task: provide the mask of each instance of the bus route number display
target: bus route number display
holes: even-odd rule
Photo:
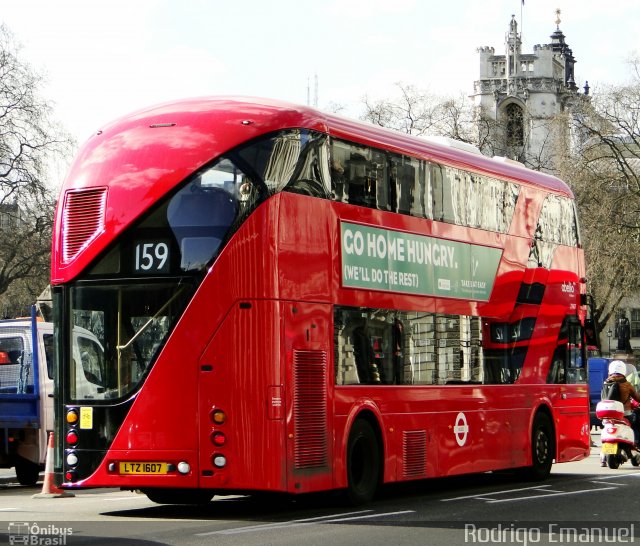
[[[133,266],[133,272],[136,274],[148,274],[169,273],[170,269],[170,247],[168,241],[140,241],[135,243],[134,247]]]

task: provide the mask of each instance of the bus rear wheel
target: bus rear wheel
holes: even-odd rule
[[[192,489],[170,488],[154,488],[152,489],[146,489],[142,490],[151,501],[160,504],[181,504],[194,505],[207,504],[213,497],[213,493],[205,489]]]
[[[380,481],[381,467],[380,446],[372,425],[364,419],[357,419],[354,423],[349,438],[347,448],[347,497],[351,504],[357,505],[367,503],[373,499]]]
[[[528,478],[536,481],[545,479],[550,473],[554,457],[555,451],[554,429],[550,418],[548,414],[543,412],[538,412],[534,419],[532,430],[531,443],[532,465],[528,468],[526,473]]]

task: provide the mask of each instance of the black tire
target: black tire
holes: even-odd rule
[[[39,464],[33,462],[17,455],[15,462],[15,470],[17,479],[20,484],[24,486],[34,486],[38,481],[41,468]]]
[[[382,466],[378,439],[370,423],[364,419],[358,419],[354,423],[350,433],[347,448],[347,498],[351,504],[358,505],[370,502],[374,497],[380,482],[381,470]]]
[[[630,458],[630,459],[632,466],[636,467],[640,466],[640,454],[633,454]]]
[[[146,489],[142,490],[150,500],[156,503],[161,504],[200,505],[209,503],[213,497],[213,492],[205,489],[160,488],[155,488],[151,489]]]
[[[620,465],[620,459],[619,455],[615,454],[617,455],[608,455],[606,456],[607,464],[610,469],[618,469]]]
[[[548,414],[543,412],[538,412],[534,419],[531,438],[531,445],[532,465],[526,471],[527,478],[534,481],[538,481],[546,479],[550,473],[554,458],[555,452],[555,436],[552,422]]]

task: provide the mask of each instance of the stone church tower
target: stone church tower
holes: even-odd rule
[[[558,124],[557,115],[569,110],[580,94],[574,79],[575,58],[560,28],[560,10],[556,10],[556,29],[550,37],[552,43],[534,46],[534,53],[523,53],[521,49],[521,37],[514,15],[511,20],[505,39],[504,54],[496,54],[494,47],[482,47],[478,49],[480,60],[480,79],[474,82],[474,93],[472,97],[478,113],[481,148],[485,150],[487,141],[492,149],[486,151],[520,161],[533,168],[543,170],[553,170],[554,152],[567,136],[565,124]],[[587,96],[589,91],[588,83],[585,83],[583,96]]]

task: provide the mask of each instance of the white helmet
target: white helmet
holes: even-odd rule
[[[623,361],[619,360],[613,360],[609,365],[608,369],[609,375],[616,374],[626,375],[626,365]]]

